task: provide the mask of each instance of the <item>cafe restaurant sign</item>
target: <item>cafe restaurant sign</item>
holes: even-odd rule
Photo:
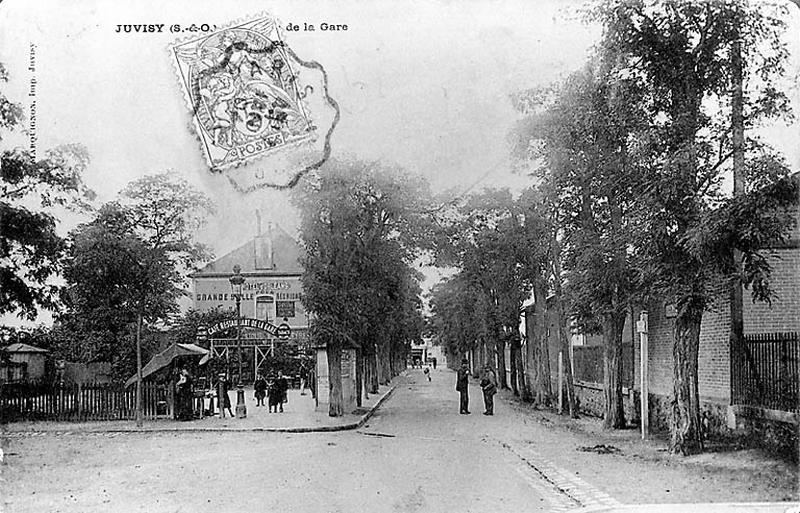
[[[239,326],[258,329],[266,332],[274,336],[278,336],[278,327],[266,321],[252,318],[241,318],[237,324],[237,320],[227,320],[216,324],[209,328],[208,333],[213,334],[218,333],[225,330]]]

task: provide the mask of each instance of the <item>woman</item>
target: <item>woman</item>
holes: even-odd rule
[[[180,372],[178,380],[176,384],[176,395],[175,393],[176,405],[175,412],[177,420],[191,420],[193,416],[193,400],[192,379],[187,369],[183,368]]]
[[[490,365],[486,364],[483,377],[480,383],[483,393],[485,408],[484,415],[493,415],[493,397],[497,390],[497,382],[495,374]]]
[[[227,409],[231,417],[235,417],[231,409],[231,402],[228,393],[229,386],[225,373],[220,373],[217,385],[217,392],[220,415],[221,419],[225,417],[225,410]]]

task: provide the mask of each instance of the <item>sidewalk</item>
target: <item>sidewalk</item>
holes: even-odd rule
[[[584,415],[575,420],[548,410],[538,410],[516,398],[510,390],[502,390],[495,398],[516,414],[521,415],[523,427],[519,432],[507,432],[502,442],[511,451],[529,458],[532,465],[547,473],[557,469],[551,479],[557,487],[581,489],[587,482],[619,502],[630,504],[641,503],[644,496],[653,503],[696,502],[723,502],[798,501],[798,465],[775,457],[759,449],[712,446],[704,453],[687,457],[668,454],[668,440],[654,436],[643,442],[637,429],[607,431],[603,429],[601,419]]]
[[[247,415],[245,419],[215,416],[190,421],[160,420],[151,420],[145,421],[142,428],[137,428],[134,421],[50,422],[16,422],[0,426],[0,433],[9,436],[19,436],[28,433],[76,433],[103,432],[107,433],[122,432],[239,432],[243,431],[260,432],[319,432],[355,429],[364,424],[381,404],[390,396],[398,384],[401,374],[387,386],[379,386],[379,394],[372,394],[355,412],[339,417],[329,417],[328,412],[315,409],[315,401],[308,390],[305,395],[301,395],[299,390],[289,390],[283,413],[268,413],[268,406],[256,406],[252,388],[245,388],[245,402],[247,409]],[[232,411],[236,412],[236,390],[230,393]]]

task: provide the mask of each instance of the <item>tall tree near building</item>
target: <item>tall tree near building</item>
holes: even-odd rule
[[[81,174],[88,162],[87,150],[73,143],[47,151],[38,161],[30,151],[18,149],[0,151],[0,314],[11,313],[34,321],[40,308],[55,309],[58,287],[49,281],[59,271],[64,249],[64,240],[57,232],[57,219],[54,209],[62,208],[86,210],[87,202],[93,198],[93,193],[82,183]],[[15,131],[25,119],[20,106],[7,98],[0,89],[0,142],[4,139],[2,131]],[[0,84],[9,81],[6,69],[0,62]]]
[[[688,454],[703,449],[697,372],[700,327],[703,315],[717,297],[730,292],[730,280],[741,276],[745,284],[751,282],[756,299],[769,298],[769,265],[757,251],[758,245],[771,237],[779,238],[786,227],[777,207],[796,201],[792,182],[778,179],[786,169],[767,147],[752,139],[745,142],[749,187],[766,186],[763,192],[730,199],[723,196],[719,188],[722,174],[730,168],[733,153],[730,123],[726,122],[724,113],[731,82],[731,51],[734,41],[741,41],[742,62],[748,64],[743,73],[752,77],[745,100],[744,126],[753,126],[764,118],[785,116],[789,103],[776,85],[783,72],[786,49],[781,36],[784,29],[780,8],[761,5],[754,8],[747,4],[678,2],[658,3],[609,1],[601,4],[592,13],[605,27],[601,49],[614,55],[616,70],[642,81],[648,94],[651,127],[639,135],[648,165],[642,168],[649,186],[641,190],[640,232],[633,242],[641,262],[641,283],[676,304],[677,313],[673,344],[673,399],[670,451]],[[733,269],[730,248],[738,248],[743,254],[744,270]]]
[[[529,114],[514,131],[515,153],[519,159],[542,162],[536,172],[544,177],[561,220],[563,241],[554,238],[553,243],[564,247],[565,295],[571,306],[570,313],[584,332],[601,331],[603,340],[604,384],[604,428],[621,428],[625,426],[622,389],[622,339],[625,321],[635,290],[634,271],[628,250],[640,173],[637,166],[635,151],[630,148],[632,135],[646,118],[642,108],[642,94],[636,81],[613,75],[613,71],[599,59],[586,65],[549,94],[521,93],[530,97],[540,97],[538,102],[516,102]]]
[[[358,360],[374,393],[379,383],[391,379],[391,361],[394,349],[402,349],[403,341],[381,336],[383,327],[391,322],[405,300],[403,282],[417,279],[408,272],[408,263],[414,256],[417,247],[425,238],[426,220],[422,214],[427,208],[427,185],[418,177],[374,163],[355,161],[339,161],[330,163],[294,196],[301,213],[301,237],[306,251],[302,259],[303,271],[304,305],[315,317],[312,334],[317,341],[326,344],[331,382],[329,416],[344,415],[340,370],[337,365],[341,358],[341,350],[346,347],[358,347]],[[363,393],[364,381],[357,383],[358,394]]]
[[[139,264],[140,279],[137,285],[136,364],[137,370],[136,393],[137,410],[136,419],[137,425],[142,425],[143,419],[141,390],[142,380],[141,330],[143,321],[148,312],[148,301],[153,297],[158,297],[164,287],[163,278],[172,275],[171,284],[174,291],[182,291],[188,273],[196,263],[209,257],[210,253],[205,246],[194,241],[194,235],[205,223],[208,217],[215,209],[212,201],[203,193],[193,187],[185,180],[169,173],[144,176],[128,184],[120,193],[121,201],[128,213],[133,229],[146,246],[148,257]]]
[[[93,221],[79,227],[71,234],[69,256],[64,273],[67,283],[65,298],[69,308],[65,316],[88,327],[90,334],[111,328],[113,336],[111,342],[120,342],[119,333],[134,324],[137,383],[137,424],[142,422],[141,408],[142,326],[144,322],[162,321],[178,311],[177,299],[184,294],[186,275],[195,264],[209,256],[205,247],[193,241],[193,236],[213,210],[212,201],[185,181],[170,174],[158,174],[134,180],[120,192],[120,202],[105,205]],[[105,347],[106,354],[119,354],[121,348]]]
[[[532,204],[515,200],[508,190],[487,190],[469,196],[443,226],[443,233],[437,257],[440,265],[457,266],[460,270],[459,279],[463,286],[449,288],[449,294],[477,295],[477,298],[459,300],[458,305],[467,305],[481,314],[482,329],[473,328],[475,340],[488,343],[489,361],[494,367],[494,357],[497,357],[499,382],[502,388],[509,388],[529,400],[532,387],[538,402],[547,403],[550,395],[550,376],[546,337],[542,336],[528,343],[527,347],[536,355],[533,382],[529,384],[524,370],[521,340],[518,329],[522,304],[537,287],[547,291],[547,230]],[[506,377],[505,347],[508,343],[510,351],[510,384]],[[439,320],[434,325],[445,325],[446,321]],[[447,315],[446,310],[438,306],[443,315]],[[435,312],[434,320],[441,315]]]

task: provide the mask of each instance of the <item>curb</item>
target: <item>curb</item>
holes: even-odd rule
[[[142,433],[222,432],[268,432],[291,433],[332,432],[351,430],[357,429],[364,425],[374,414],[377,410],[393,393],[399,384],[395,382],[358,421],[339,425],[323,426],[283,427],[251,427],[247,428],[225,427],[191,427],[161,428],[157,427],[145,428],[115,429],[99,429],[82,431],[78,429],[50,430],[25,430],[0,432],[0,437],[6,437],[23,436],[27,434],[55,435],[72,434],[93,434],[112,433],[119,434]]]

